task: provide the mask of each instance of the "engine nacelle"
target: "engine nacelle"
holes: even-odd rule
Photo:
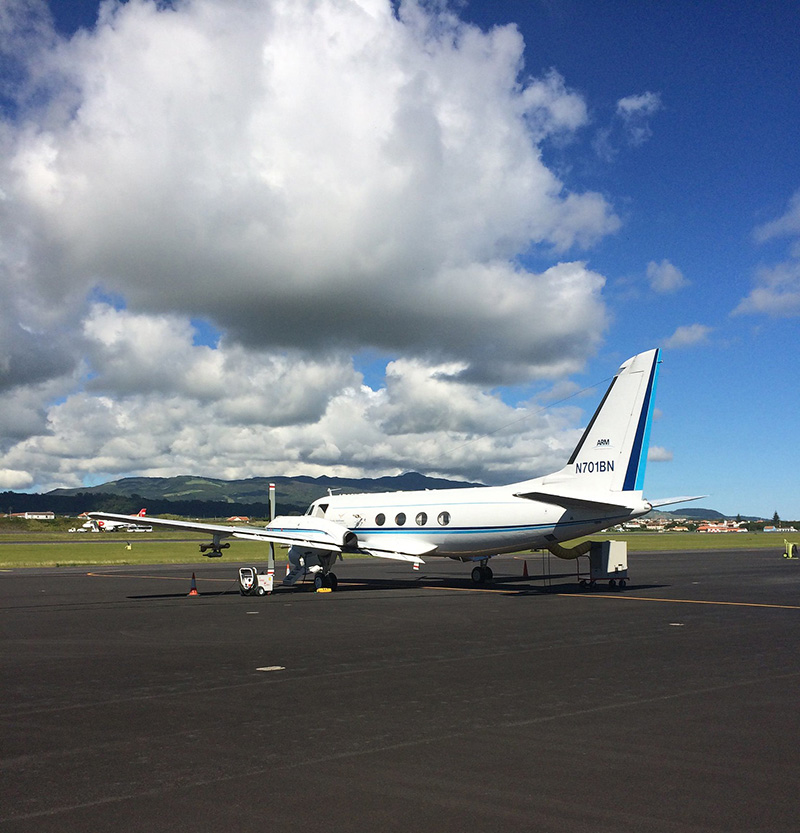
[[[335,544],[347,551],[356,551],[359,546],[357,535],[346,526],[323,518],[304,516],[280,516],[276,518],[267,525],[267,529],[279,534],[283,532],[298,533],[306,538],[308,546],[313,546],[315,540],[322,544]]]
[[[206,557],[222,557],[222,550],[230,547],[230,543],[220,543],[217,541],[206,543],[207,544],[199,544],[199,548],[202,555]],[[207,550],[211,550],[211,552],[207,552]]]

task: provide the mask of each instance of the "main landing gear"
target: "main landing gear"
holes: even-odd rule
[[[493,579],[493,572],[490,566],[489,567],[487,562],[483,562],[479,565],[474,567],[471,573],[471,576],[474,583],[479,584],[483,584]]]
[[[323,588],[328,588],[332,591],[336,590],[338,586],[338,580],[336,576],[333,572],[329,572],[324,575],[321,573],[316,573],[314,577],[314,587],[315,591],[319,590]]]

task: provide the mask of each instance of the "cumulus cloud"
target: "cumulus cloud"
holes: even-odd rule
[[[294,356],[256,355],[225,341],[215,350],[193,343],[191,328],[167,317],[136,314],[98,305],[92,312],[86,338],[107,344],[108,350],[92,356],[92,380],[82,389],[48,408],[45,427],[11,444],[3,458],[5,480],[26,486],[81,485],[84,479],[99,481],[134,471],[146,476],[167,476],[189,472],[232,478],[247,477],[272,472],[358,476],[416,469],[490,482],[517,479],[559,467],[577,440],[580,414],[575,407],[542,409],[507,405],[497,396],[458,379],[459,365],[427,365],[419,359],[397,359],[387,366],[386,386],[376,391],[365,385],[347,357],[331,358],[325,366]],[[182,363],[161,368],[155,358],[168,348]]]
[[[648,263],[646,271],[647,277],[651,287],[655,292],[662,293],[669,293],[674,292],[688,284],[687,280],[679,269],[669,261],[665,259],[658,263],[652,261]]]
[[[762,243],[782,238],[789,238],[789,258],[774,265],[763,265],[756,270],[753,290],[733,309],[733,314],[764,314],[775,318],[800,316],[800,189],[791,196],[787,209],[783,215],[756,228],[753,233],[754,241]]]
[[[695,323],[695,324],[679,326],[670,337],[664,340],[663,347],[670,349],[690,347],[707,342],[709,336],[712,331],[710,326]]]
[[[497,415],[483,391],[496,385],[569,375],[595,351],[607,326],[603,279],[576,254],[617,229],[621,222],[602,194],[568,190],[542,160],[541,144],[587,125],[587,104],[554,69],[540,78],[524,77],[522,38],[513,24],[484,31],[465,23],[444,2],[187,0],[167,5],[148,0],[104,1],[95,27],[64,38],[55,33],[44,0],[7,0],[0,15],[5,73],[0,134],[0,288],[9,301],[0,312],[0,386],[9,404],[0,425],[6,468],[52,483],[108,472],[196,470],[240,473],[271,459],[282,470],[363,459],[363,448],[384,449],[377,458],[418,468],[447,416],[466,433],[478,403]],[[398,409],[413,384],[463,405],[459,413],[420,403],[427,434],[410,431]],[[350,355],[364,348],[397,358],[378,392],[363,386]],[[218,348],[197,345],[192,319],[208,321],[223,334]],[[534,250],[553,264],[537,273],[521,266],[519,256]],[[529,437],[521,441],[529,459],[550,459],[552,450]],[[624,107],[623,121],[654,109],[643,103]],[[519,465],[510,451],[491,446],[509,469]],[[348,435],[361,428],[362,446]]]
[[[488,280],[500,295],[531,296],[523,284],[531,277],[501,264],[534,243],[561,251],[589,245],[618,226],[618,220],[600,194],[568,192],[541,160],[536,143],[552,132],[573,129],[585,121],[585,107],[555,74],[520,85],[522,40],[513,26],[485,32],[407,3],[397,18],[388,2],[264,3],[192,0],[168,9],[140,0],[122,5],[106,4],[96,29],[37,56],[62,83],[50,91],[47,124],[12,130],[3,186],[15,206],[32,216],[42,233],[28,255],[40,265],[32,277],[55,300],[98,282],[140,310],[183,312],[209,318],[245,344],[313,347],[365,345],[480,361],[477,349],[450,343],[454,283],[462,296],[481,297]],[[501,317],[511,348],[529,367],[538,363],[537,350],[514,337],[528,309],[510,303]],[[477,338],[499,322],[476,303],[467,320]],[[445,332],[421,345],[417,316],[421,307]],[[597,287],[595,277],[585,272],[569,287],[591,297]]]

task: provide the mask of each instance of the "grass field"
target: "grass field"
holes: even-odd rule
[[[183,532],[162,532],[133,535],[122,533],[85,534],[81,535],[53,532],[7,532],[0,535],[0,569],[40,567],[193,563],[202,561],[197,544],[208,539],[200,534],[192,540]],[[613,534],[591,536],[599,540],[605,537],[628,541],[628,552],[635,553],[675,551],[679,552],[727,549],[773,549],[778,553],[783,551],[784,536],[768,533],[719,534],[677,533],[638,533],[623,535]],[[259,563],[266,562],[268,550],[266,543],[235,541],[226,552],[227,560]],[[285,549],[279,547],[275,555],[278,560],[285,560]],[[800,532],[791,539],[800,544]]]

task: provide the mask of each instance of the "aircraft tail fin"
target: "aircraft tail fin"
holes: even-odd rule
[[[637,355],[622,364],[565,467],[561,471],[540,480],[542,486],[557,485],[559,492],[566,487],[568,492],[589,495],[610,492],[634,492],[642,490],[644,478],[660,356],[660,349],[654,349]]]

